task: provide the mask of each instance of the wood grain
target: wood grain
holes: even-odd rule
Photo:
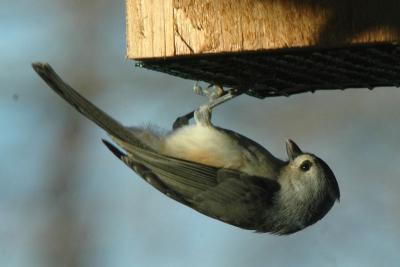
[[[400,17],[398,13],[400,6],[400,0],[257,0],[141,0],[126,0],[126,19],[127,57],[131,59],[170,57],[195,54],[236,52],[305,47],[336,47],[362,43],[389,42],[397,42],[400,38]]]

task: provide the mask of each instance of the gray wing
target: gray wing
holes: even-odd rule
[[[146,151],[139,149],[133,154],[125,154],[113,145],[108,142],[103,140],[106,146],[120,159],[149,183],[157,189],[168,196],[206,215],[236,226],[247,229],[255,229],[261,223],[263,212],[271,204],[274,193],[280,189],[279,185],[276,181],[263,177],[251,176],[237,171],[217,168],[173,158],[155,153]]]

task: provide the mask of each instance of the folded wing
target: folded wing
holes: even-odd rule
[[[139,148],[134,151],[130,150],[128,155],[121,151],[109,142],[103,140],[107,147],[120,159],[149,183],[157,189],[168,196],[206,215],[239,227],[249,229],[256,229],[256,226],[261,223],[263,213],[271,204],[274,193],[278,191],[280,187],[276,181],[263,177],[251,176],[234,170],[222,169],[165,156],[157,153]]]

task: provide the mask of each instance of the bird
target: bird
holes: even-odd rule
[[[340,198],[339,185],[331,168],[321,159],[314,154],[303,152],[295,142],[290,139],[286,141],[287,160],[282,160],[274,156],[260,144],[236,132],[213,125],[211,121],[211,108],[207,105],[200,106],[194,113],[195,124],[182,125],[169,132],[163,132],[151,126],[135,127],[124,126],[94,105],[61,79],[48,63],[32,63],[33,68],[48,85],[52,89],[78,111],[106,131],[113,141],[102,140],[106,147],[120,160],[156,189],[170,198],[205,215],[231,225],[254,232],[287,235],[300,231],[322,219]]]

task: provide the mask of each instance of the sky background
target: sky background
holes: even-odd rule
[[[73,87],[124,124],[135,125],[151,122],[168,130],[176,117],[189,111],[205,100],[191,91],[194,82],[134,67],[134,63],[125,59],[124,18],[124,1],[57,0],[23,0],[9,1],[1,0],[0,5],[0,150],[0,266],[192,266],[398,266],[400,241],[400,142],[400,88],[378,88],[372,91],[366,90],[330,91],[261,100],[246,96],[242,96],[216,109],[213,118],[215,124],[239,132],[258,142],[280,158],[286,159],[284,140],[288,138],[295,140],[303,150],[315,153],[328,163],[338,178],[342,198],[322,220],[301,232],[282,237],[242,230],[204,216],[164,196],[140,179],[105,148],[100,140],[108,137],[103,131],[79,114],[48,88],[31,69],[30,62],[47,61]]]

